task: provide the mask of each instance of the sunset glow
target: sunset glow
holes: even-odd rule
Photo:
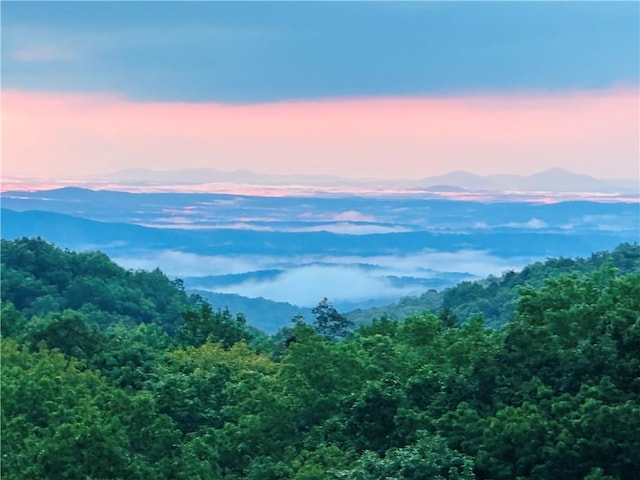
[[[516,95],[358,99],[272,103],[236,106],[211,103],[135,102],[118,95],[49,93],[12,90],[3,92],[3,174],[8,176],[49,175],[55,178],[63,172],[86,176],[135,167],[166,170],[171,169],[213,167],[225,170],[244,169],[275,173],[331,174],[354,177],[422,177],[464,168],[483,175],[502,172],[526,174],[557,166],[602,177],[637,177],[638,131],[638,91],[629,88],[558,95]]]

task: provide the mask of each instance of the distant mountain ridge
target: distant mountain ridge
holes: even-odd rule
[[[213,168],[199,168],[162,171],[140,168],[117,171],[103,175],[91,176],[95,180],[108,180],[116,182],[138,184],[142,183],[151,184],[195,184],[218,183],[243,183],[257,185],[284,185],[297,184],[330,186],[343,184],[353,180],[331,175],[285,175],[263,174],[244,169],[229,171],[218,170]],[[356,182],[375,182],[375,179],[357,179]]]
[[[603,180],[587,175],[573,173],[560,168],[555,168],[527,176],[502,174],[483,176],[477,175],[464,171],[458,171],[440,176],[422,178],[423,185],[430,185],[434,183],[451,185],[470,190],[517,191],[581,192],[597,192],[610,193],[618,191],[638,192],[638,180]]]
[[[179,248],[183,252],[208,255],[242,255],[259,253],[263,255],[335,255],[337,251],[342,255],[361,255],[365,252],[376,252],[379,256],[423,251],[425,247],[442,252],[455,252],[466,249],[500,252],[502,256],[561,255],[566,252],[590,252],[609,245],[638,238],[635,230],[588,230],[588,235],[578,234],[570,235],[562,231],[543,231],[528,229],[479,229],[472,235],[458,231],[444,232],[416,231],[381,234],[349,235],[324,231],[297,233],[278,231],[219,229],[214,231],[171,228],[153,228],[129,223],[97,221],[72,215],[37,210],[19,211],[1,208],[2,238],[13,239],[25,236],[41,237],[67,248],[78,249],[99,248],[111,255],[117,252],[133,254],[144,249],[162,250]]]
[[[427,191],[481,191],[564,192],[639,193],[639,183],[637,179],[599,179],[589,175],[574,173],[561,168],[554,168],[531,175],[498,174],[483,176],[464,171],[455,171],[443,175],[426,177],[417,180],[413,179],[348,178],[331,175],[263,174],[243,169],[232,171],[224,171],[211,168],[196,168],[179,170],[161,171],[146,169],[129,169],[91,177],[94,181],[108,181],[120,183],[124,185],[194,185],[212,183],[238,183],[252,185],[299,185],[333,187],[348,186],[387,188],[423,189]]]

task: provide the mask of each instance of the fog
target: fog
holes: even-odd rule
[[[257,255],[235,256],[206,256],[169,250],[165,250],[141,255],[113,257],[115,261],[126,268],[151,270],[158,267],[172,277],[198,277],[256,272],[265,270],[280,269],[282,273],[265,280],[248,280],[231,284],[198,287],[222,293],[233,293],[249,297],[262,297],[270,300],[287,302],[301,306],[313,306],[324,296],[336,302],[357,302],[369,300],[394,300],[403,296],[420,294],[427,290],[419,279],[441,279],[452,273],[464,273],[476,278],[500,274],[508,270],[517,270],[538,258],[522,257],[504,259],[479,250],[463,250],[456,252],[425,251],[407,255],[356,256],[320,256],[278,257]],[[403,286],[394,285],[388,277],[405,277]]]
[[[419,293],[425,289],[418,286],[399,288],[393,287],[387,279],[372,276],[371,273],[356,267],[322,266],[306,266],[297,268],[293,268],[279,275],[273,280],[262,282],[249,281],[219,288],[215,290],[222,293],[235,293],[249,297],[261,297],[276,301],[283,301],[306,307],[314,306],[321,298],[326,297],[335,302],[346,301],[353,302],[386,298],[391,300],[403,296]]]

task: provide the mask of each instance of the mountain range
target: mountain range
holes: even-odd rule
[[[327,175],[279,175],[258,173],[247,170],[223,171],[210,168],[188,169],[164,171],[145,169],[129,169],[92,177],[91,181],[113,182],[125,185],[196,185],[212,183],[227,183],[253,185],[289,186],[301,185],[321,187],[358,187],[408,189],[431,191],[489,191],[498,192],[509,191],[532,192],[589,192],[639,194],[639,184],[637,179],[599,179],[588,175],[573,173],[560,168],[554,168],[528,176],[500,174],[483,176],[464,171],[456,171],[443,175],[426,177],[419,179],[394,179],[386,180],[375,178],[349,178]]]
[[[505,201],[447,199],[430,194],[402,195],[298,195],[262,196],[241,194],[165,192],[141,193],[66,187],[50,190],[2,192],[1,234],[4,239],[39,236],[64,248],[105,251],[120,265],[132,270],[160,268],[172,277],[184,278],[185,288],[215,296],[215,306],[226,306],[266,320],[260,327],[270,332],[277,319],[305,313],[325,296],[341,311],[381,306],[408,296],[419,296],[430,290],[440,290],[463,281],[519,269],[529,263],[556,256],[580,256],[613,248],[622,242],[637,242],[640,236],[638,199],[622,201],[561,200],[549,194],[550,201],[534,201],[516,195]],[[443,191],[452,177],[434,179]],[[414,308],[412,301],[402,307]]]
[[[611,193],[616,192],[637,193],[639,185],[638,180],[604,180],[586,175],[573,173],[559,168],[554,168],[539,173],[527,176],[498,174],[498,175],[481,176],[463,171],[458,171],[440,176],[428,177],[421,180],[422,185],[445,184],[474,191],[478,190],[501,191],[525,191],[530,192],[534,191],[557,192],[594,192]]]

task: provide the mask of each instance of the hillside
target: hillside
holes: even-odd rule
[[[60,313],[67,309],[76,310],[89,316],[92,322],[101,327],[120,322],[128,326],[153,323],[170,333],[174,332],[182,320],[181,313],[195,303],[185,292],[180,281],[172,281],[158,269],[150,272],[142,271],[127,271],[113,262],[104,253],[93,251],[78,253],[61,249],[38,238],[22,238],[14,241],[1,240],[1,262],[2,273],[1,296],[3,302],[10,302],[26,318],[53,313]]]
[[[355,325],[370,322],[372,318],[388,317],[394,319],[400,319],[417,312],[427,311],[440,315],[443,311],[456,317],[458,322],[464,322],[475,315],[482,315],[486,325],[498,329],[514,318],[520,289],[525,285],[539,287],[552,278],[568,274],[583,275],[594,272],[606,265],[613,267],[621,274],[640,273],[640,245],[625,243],[608,252],[597,252],[586,258],[552,258],[526,266],[519,272],[509,271],[498,277],[491,277],[477,281],[465,281],[439,292],[431,290],[418,297],[405,297],[396,303],[381,307],[353,311],[345,314]]]
[[[344,338],[322,336],[319,326],[298,319],[272,341],[247,329],[242,316],[212,308],[206,301],[186,297],[178,282],[171,282],[160,272],[126,272],[102,254],[65,252],[37,238],[2,243],[2,334],[1,353],[2,477],[11,480],[46,478],[68,480],[80,478],[266,480],[406,480],[498,480],[556,478],[568,480],[634,480],[640,477],[640,398],[637,379],[640,345],[640,274],[625,272],[637,270],[637,246],[626,246],[582,260],[551,259],[526,271],[477,284],[484,290],[521,286],[513,319],[500,330],[486,328],[477,317],[458,327],[447,317],[423,313],[396,320],[385,318],[368,322]],[[342,321],[328,302],[323,303],[329,321]],[[177,321],[173,316],[179,305],[185,308]],[[564,268],[581,274],[561,275]],[[445,292],[453,300],[466,297]]]
[[[246,318],[248,324],[270,335],[274,334],[285,325],[288,325],[291,319],[297,316],[305,317],[309,321],[313,318],[311,312],[310,308],[299,307],[285,302],[276,302],[260,298],[249,298],[234,294],[230,294],[216,293],[203,290],[193,289],[189,291],[202,297],[208,301],[213,305],[223,308],[227,308],[232,312],[241,312]]]

